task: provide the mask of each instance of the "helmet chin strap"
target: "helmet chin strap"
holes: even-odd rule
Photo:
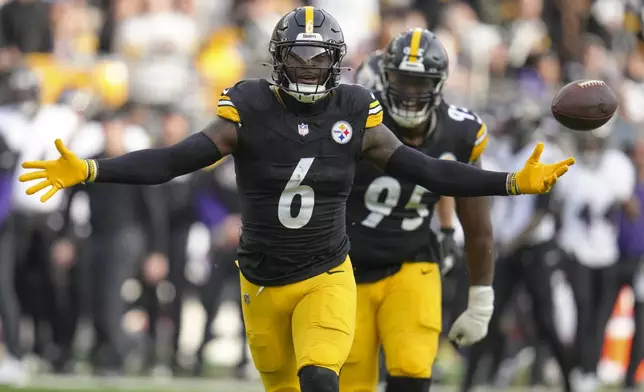
[[[308,84],[298,83],[289,82],[288,89],[284,89],[286,92],[300,102],[305,103],[313,103],[325,97],[328,93],[326,87],[321,85],[312,85]]]

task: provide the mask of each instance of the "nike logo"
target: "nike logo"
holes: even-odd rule
[[[330,275],[344,272],[344,270],[336,270],[334,271],[327,271],[327,275],[328,274]]]
[[[426,275],[431,272],[433,271],[431,270],[422,270],[421,273],[422,275]]]

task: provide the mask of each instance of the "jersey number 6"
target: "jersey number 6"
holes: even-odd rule
[[[315,202],[315,194],[313,189],[309,186],[301,184],[312,165],[315,158],[302,158],[298,163],[289,180],[281,194],[278,203],[278,218],[282,225],[290,229],[298,229],[304,227],[311,219]],[[293,201],[298,194],[301,199],[301,206],[298,212],[294,217],[291,212]]]
[[[385,217],[390,215],[399,202],[401,194],[401,183],[393,177],[383,176],[374,180],[369,186],[364,196],[366,208],[371,212],[362,222],[363,225],[372,228],[377,227]],[[428,191],[424,188],[416,185],[413,190],[409,200],[404,207],[406,209],[416,209],[418,216],[413,218],[404,218],[401,224],[401,228],[406,231],[413,231],[419,228],[429,213],[427,206],[421,203],[422,196]],[[383,192],[387,192],[384,201],[379,200]]]

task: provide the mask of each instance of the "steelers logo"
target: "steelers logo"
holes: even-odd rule
[[[339,144],[346,144],[351,140],[353,133],[351,125],[345,121],[339,121],[333,125],[331,132],[331,136],[334,141]]]

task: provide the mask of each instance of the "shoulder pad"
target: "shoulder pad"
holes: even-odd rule
[[[470,164],[477,161],[481,156],[485,150],[489,140],[487,127],[478,114],[466,108],[445,103],[442,106],[447,113],[447,117],[451,123],[448,128],[455,127],[472,146],[472,148],[469,159]]]
[[[360,85],[354,84],[346,84],[340,86],[343,93],[350,97],[352,112],[357,113],[364,113],[366,116],[365,129],[374,127],[382,123],[383,119],[383,109],[379,101],[371,91]]]
[[[242,120],[240,114],[240,109],[247,107],[254,98],[256,99],[260,97],[260,79],[243,80],[231,87],[223,90],[218,100],[217,115],[222,118],[236,123],[241,124]]]

